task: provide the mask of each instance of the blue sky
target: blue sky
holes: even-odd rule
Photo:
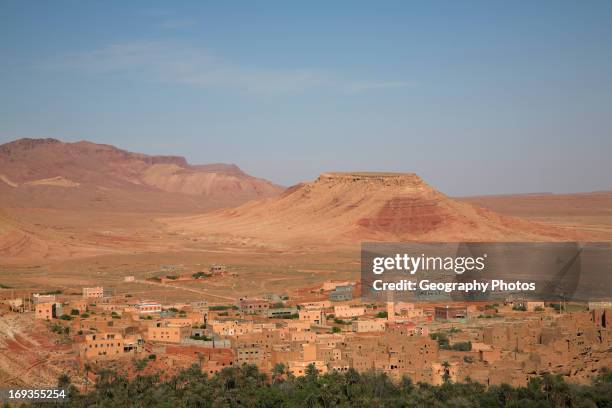
[[[549,191],[553,192],[612,190],[612,1],[515,1],[284,2],[24,1],[0,1],[0,143],[23,137],[54,137],[65,141],[90,140],[144,153],[184,155],[191,163],[234,162],[248,172],[287,185],[314,178],[321,172],[358,170],[416,172],[445,193],[459,195]]]

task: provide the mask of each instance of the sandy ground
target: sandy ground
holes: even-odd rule
[[[219,241],[205,232],[180,232],[171,230],[157,220],[177,213],[90,210],[81,211],[41,208],[12,208],[0,209],[0,229],[17,228],[45,242],[42,246],[33,244],[23,246],[20,257],[0,257],[0,284],[16,289],[43,290],[61,290],[65,293],[80,293],[82,286],[101,285],[118,293],[130,293],[135,296],[163,300],[181,301],[201,299],[217,302],[246,295],[255,295],[273,292],[290,292],[296,288],[312,286],[327,279],[356,279],[359,275],[359,244],[322,246],[314,250],[302,246],[277,248],[270,246],[259,246],[257,242],[237,239],[231,242]],[[612,240],[612,193],[591,193],[566,196],[545,195],[481,197],[460,199],[487,207],[502,214],[521,217],[590,234],[593,240]],[[206,271],[211,264],[226,264],[232,275],[225,277],[175,284],[187,288],[157,286],[144,283],[123,283],[124,276],[132,275],[141,280],[156,276]]]

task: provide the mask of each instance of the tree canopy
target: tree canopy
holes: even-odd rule
[[[366,408],[379,407],[518,407],[525,408],[548,407],[612,407],[612,373],[604,371],[588,385],[567,384],[561,376],[546,375],[532,379],[526,387],[512,387],[506,384],[487,387],[475,382],[455,383],[448,381],[439,386],[422,383],[415,384],[406,376],[396,383],[383,373],[375,372],[359,373],[351,368],[345,373],[320,374],[312,365],[304,377],[293,377],[282,364],[277,366],[272,381],[252,365],[227,368],[210,377],[195,365],[167,379],[154,375],[138,375],[131,381],[115,372],[108,370],[99,370],[96,385],[85,393],[79,393],[70,383],[70,379],[64,375],[58,380],[58,385],[70,389],[71,399],[61,407],[97,407],[101,408],[132,407],[176,408],[181,407],[309,407],[362,407]],[[54,406],[48,403],[36,403],[26,406],[33,407]]]

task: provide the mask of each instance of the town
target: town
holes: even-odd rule
[[[254,297],[240,297],[233,302],[215,303],[205,300],[181,303],[138,297],[128,293],[116,295],[102,287],[83,287],[81,293],[45,292],[39,294],[0,288],[2,303],[0,323],[7,334],[18,325],[29,325],[32,338],[28,340],[22,335],[5,338],[0,353],[24,361],[23,372],[34,370],[43,363],[56,365],[58,372],[71,374],[77,386],[85,387],[96,379],[95,373],[103,368],[111,368],[132,376],[156,372],[169,376],[195,364],[210,375],[230,366],[255,365],[272,378],[277,375],[301,376],[314,367],[319,372],[345,372],[352,368],[360,372],[382,371],[395,381],[408,376],[412,381],[439,384],[472,380],[486,385],[505,384],[524,387],[531,378],[547,373],[561,374],[567,381],[585,383],[602,370],[612,366],[609,350],[612,345],[612,337],[609,325],[611,302],[597,302],[564,304],[530,301],[510,296],[503,302],[437,303],[384,302],[379,304],[360,300],[360,282],[328,280],[317,286],[286,293],[272,293]],[[224,265],[211,265],[207,273],[171,276],[158,279],[169,286],[187,280],[227,279],[233,272]],[[15,351],[23,352],[28,343],[37,345],[37,357],[16,356]],[[136,278],[125,275],[123,284],[128,288]],[[14,378],[6,380],[6,384],[16,381],[23,373],[13,370]],[[56,379],[48,377],[49,386]]]

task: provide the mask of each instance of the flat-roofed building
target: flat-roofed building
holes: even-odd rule
[[[104,296],[104,291],[103,287],[84,287],[82,291],[82,296],[87,299],[90,298],[103,298]]]
[[[612,309],[612,301],[591,301],[589,302],[588,303],[588,308],[589,310],[600,309]]]
[[[124,337],[121,333],[109,332],[90,334],[86,335],[83,343],[80,348],[80,355],[88,360],[94,361],[110,359],[115,359],[129,357],[142,350],[143,343],[142,338],[138,335]]]
[[[334,316],[338,318],[349,318],[362,316],[366,313],[366,309],[364,306],[342,305],[335,305],[334,308]]]
[[[338,286],[342,286],[353,285],[354,283],[355,282],[348,281],[344,281],[328,280],[323,283],[322,288],[325,291],[330,291],[335,290]]]
[[[87,311],[88,303],[86,299],[72,299],[68,304],[68,308],[77,310],[81,313]]]
[[[436,306],[434,310],[434,316],[436,321],[447,321],[460,320],[465,321],[467,318],[467,307],[463,306],[451,306],[448,305],[444,306]]]
[[[322,309],[307,309],[303,309],[299,311],[299,320],[307,322],[314,325],[325,325],[325,315]]]
[[[35,305],[35,319],[50,320],[54,318],[58,318],[62,312],[61,304],[53,302],[48,302],[44,303],[39,303]]]
[[[32,301],[34,305],[41,303],[51,303],[56,302],[56,295],[54,294],[44,294],[34,293],[32,296]]]
[[[363,320],[359,319],[361,320],[356,320],[351,323],[353,331],[358,333],[369,332],[380,332],[385,331],[386,319],[381,319]]]
[[[137,313],[144,314],[148,314],[161,313],[162,309],[162,307],[161,303],[153,301],[141,301],[134,306]]]
[[[147,341],[153,341],[171,343],[181,343],[190,337],[191,331],[190,326],[171,324],[167,322],[159,322],[154,325],[149,327],[147,331]]]
[[[266,300],[262,299],[241,299],[240,302],[240,308],[243,313],[248,314],[265,314],[270,306],[270,302]]]
[[[221,336],[238,336],[253,332],[253,322],[249,320],[235,319],[222,319],[217,320],[212,320],[209,324],[213,332]]]
[[[329,301],[347,301],[353,299],[353,292],[354,286],[351,284],[347,285],[341,285],[337,286],[333,291],[329,292]]]
[[[307,308],[319,308],[323,309],[326,308],[330,308],[332,305],[331,301],[327,300],[324,300],[320,301],[305,302],[298,304],[302,307]]]
[[[271,308],[267,310],[266,314],[268,318],[290,318],[298,314],[298,309],[294,306],[290,306],[292,307],[287,307]]]

